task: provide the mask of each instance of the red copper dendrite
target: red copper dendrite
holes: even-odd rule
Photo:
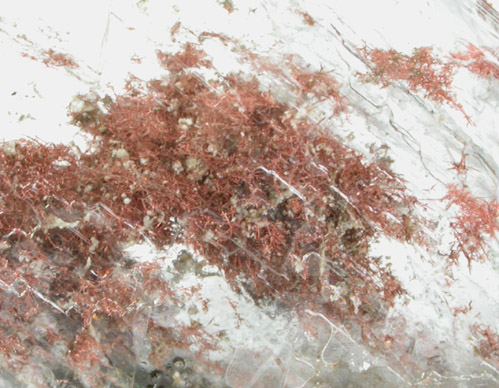
[[[63,324],[55,324],[50,338],[60,337],[74,343],[69,359],[77,365],[92,367],[113,349],[106,337],[130,329],[137,307],[159,297],[165,304],[173,302],[175,296],[162,279],[157,268],[131,263],[122,252],[122,245],[146,238],[160,247],[178,242],[187,243],[220,269],[235,289],[244,288],[257,299],[269,296],[291,304],[312,303],[340,316],[355,316],[357,308],[350,300],[354,295],[368,295],[388,305],[402,290],[399,283],[369,253],[369,241],[379,231],[393,237],[410,240],[418,233],[412,210],[416,201],[406,194],[401,180],[383,166],[367,162],[323,129],[295,115],[297,111],[260,90],[257,80],[245,81],[234,74],[211,84],[186,69],[211,66],[203,52],[188,44],[183,52],[174,55],[158,53],[159,60],[170,72],[169,79],[142,83],[136,78],[129,83],[127,92],[113,102],[105,101],[107,114],[100,112],[95,97],[81,97],[86,108],[73,114],[74,121],[96,138],[92,154],[76,154],[68,147],[21,142],[12,150],[0,152],[2,207],[0,229],[4,238],[2,282],[10,285],[18,278],[38,293],[26,292],[32,313],[51,311]],[[330,73],[313,72],[291,65],[289,73],[300,100],[309,96],[330,101],[335,115],[345,113],[346,102]],[[194,326],[178,333],[186,342],[182,344],[174,332],[149,321],[147,329],[155,358],[164,357],[165,346],[187,347],[201,336],[202,329]],[[328,298],[327,286],[339,284],[343,286],[342,304]],[[92,350],[91,328],[99,328],[102,335],[99,347]],[[10,313],[31,322],[34,316],[8,305]],[[36,261],[43,274],[35,278],[27,261]],[[22,340],[19,348],[29,360],[32,355]],[[18,256],[22,246],[31,247],[23,257]],[[0,326],[9,323],[0,319]]]

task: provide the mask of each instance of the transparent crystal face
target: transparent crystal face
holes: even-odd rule
[[[7,71],[2,74],[0,229],[0,382],[6,387],[348,387],[487,387],[499,384],[499,321],[497,247],[497,136],[494,123],[499,73],[497,47],[497,11],[485,1],[399,3],[392,1],[332,4],[328,2],[140,1],[70,3],[25,1],[13,4],[0,20],[0,39]]]

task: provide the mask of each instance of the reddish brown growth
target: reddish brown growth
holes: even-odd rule
[[[499,66],[491,61],[486,59],[485,51],[487,52],[497,60],[499,60],[499,56],[495,55],[493,50],[489,48],[485,48],[483,50],[471,44],[468,44],[466,52],[455,53],[451,54],[452,58],[456,59],[461,66],[465,66],[469,71],[483,78],[492,79],[499,79]]]
[[[27,58],[34,61],[38,61],[38,58],[35,57],[27,53],[22,53],[21,55],[22,57]]]
[[[79,67],[73,59],[66,54],[58,53],[53,50],[54,49],[50,49],[44,52],[44,56],[43,63],[48,66],[63,67],[74,69]]]
[[[297,13],[303,17],[303,19],[304,23],[310,26],[314,26],[315,24],[315,20],[306,12],[301,11],[297,11]]]
[[[466,257],[470,266],[472,261],[479,261],[488,258],[485,239],[488,237],[493,237],[499,229],[498,219],[499,213],[499,203],[494,200],[489,202],[484,199],[474,197],[465,186],[460,186],[450,185],[448,194],[443,198],[449,202],[449,205],[457,205],[460,209],[460,213],[451,224],[454,232],[459,249]]]
[[[185,49],[183,53],[179,53],[174,55],[168,54],[157,50],[157,56],[162,66],[170,71],[175,73],[187,68],[203,66],[207,67],[211,67],[211,62],[205,59],[207,54],[204,51],[196,49],[193,44],[189,43],[185,45]]]
[[[225,272],[226,276],[236,286],[236,279],[241,278],[255,296],[270,294],[283,297],[289,289],[299,293],[328,292],[324,285],[346,280],[346,288],[362,295],[379,291],[390,300],[399,286],[381,276],[382,287],[374,279],[379,277],[376,261],[367,255],[369,240],[379,228],[389,235],[405,238],[412,200],[405,195],[399,180],[381,166],[365,163],[361,157],[307,122],[295,119],[293,110],[274,101],[270,95],[259,92],[257,82],[245,82],[236,77],[227,77],[223,83],[210,86],[196,76],[179,71],[168,81],[149,82],[149,94],[132,90],[109,107],[109,114],[84,128],[100,138],[103,145],[101,155],[92,155],[95,164],[106,164],[105,185],[98,190],[100,201],[134,225],[143,223],[150,238],[161,243],[170,243],[181,236]],[[296,73],[305,93],[323,89],[325,94],[339,94],[324,74]],[[198,54],[188,45],[185,53],[176,55],[190,66],[197,63]],[[114,156],[126,149],[126,159],[118,162]],[[184,230],[179,235],[177,223]],[[173,194],[165,197],[165,190]]]
[[[453,162],[452,165],[451,169],[456,171],[459,176],[463,176],[467,174],[466,158],[470,155],[468,155],[463,152],[461,156],[461,158],[459,162]]]
[[[456,317],[460,314],[468,314],[472,309],[472,302],[470,301],[468,305],[460,306],[461,307],[452,308],[452,312],[454,317]]]
[[[476,352],[482,357],[489,360],[493,360],[499,364],[499,335],[490,328],[490,326],[479,325],[475,325],[471,328],[473,333],[479,337],[478,339],[479,343],[475,347]]]
[[[3,237],[0,249],[0,349],[10,368],[21,370],[27,364],[40,364],[38,357],[53,359],[52,349],[55,342],[66,344],[68,348],[66,358],[75,371],[94,376],[92,386],[107,386],[109,375],[101,370],[102,361],[116,352],[127,355],[132,346],[130,330],[136,319],[138,307],[146,305],[154,298],[155,303],[172,304],[175,300],[167,285],[161,278],[157,267],[128,262],[121,252],[121,244],[134,237],[135,230],[102,202],[96,202],[105,181],[101,181],[103,166],[95,168],[91,156],[76,157],[69,148],[62,146],[51,146],[30,142],[6,143],[0,155],[0,179],[1,197],[0,232]],[[178,346],[189,346],[192,342],[186,341]],[[96,329],[99,333],[98,346],[95,334]],[[151,324],[151,334],[155,329],[155,324]],[[60,356],[55,361],[64,363]],[[163,339],[167,344],[169,339],[163,335]],[[127,357],[133,360],[133,354]]]
[[[330,133],[296,116],[296,109],[276,102],[270,94],[261,92],[258,83],[232,76],[210,84],[184,68],[210,65],[201,51],[188,44],[184,52],[174,55],[159,53],[160,60],[171,73],[168,79],[140,84],[113,102],[103,100],[109,113],[100,113],[96,99],[86,98],[83,109],[73,114],[74,121],[95,136],[94,152],[81,155],[66,147],[24,142],[5,145],[0,155],[0,203],[1,261],[1,288],[0,345],[5,354],[28,360],[33,356],[32,349],[48,349],[38,343],[30,329],[41,314],[51,317],[50,335],[72,346],[67,356],[76,370],[94,370],[97,386],[103,386],[109,374],[93,369],[101,358],[111,359],[115,351],[133,360],[130,329],[140,307],[153,303],[172,304],[174,297],[156,269],[131,262],[122,254],[122,245],[147,238],[159,246],[179,242],[188,243],[222,270],[235,289],[244,288],[256,298],[270,296],[295,305],[309,303],[339,314],[358,314],[352,299],[361,302],[361,313],[369,320],[375,320],[367,306],[376,299],[387,305],[402,291],[397,281],[369,253],[370,240],[379,232],[405,240],[415,238],[417,221],[411,212],[415,201],[406,195],[400,179],[379,164],[366,162],[361,156],[331,137]],[[151,359],[162,361],[174,346],[186,348],[206,337],[196,324],[175,331],[147,320],[147,337],[152,347]],[[294,75],[304,96],[319,93],[343,101],[328,75],[295,70]],[[91,345],[96,341],[95,332],[99,333],[98,347]]]
[[[394,81],[406,81],[411,91],[416,92],[421,90],[425,92],[425,97],[439,103],[445,103],[462,112],[469,121],[469,117],[465,114],[461,105],[455,101],[455,97],[450,91],[452,84],[454,74],[453,73],[455,65],[452,63],[445,63],[432,55],[432,49],[428,47],[414,49],[412,56],[405,55],[392,49],[388,50],[372,49],[363,48],[362,52],[370,62],[371,72],[369,75],[361,75],[365,79],[369,79],[382,84],[382,88],[392,85]]]
[[[72,348],[70,351],[69,356],[70,363],[72,363],[77,371],[93,370],[98,368],[102,365],[106,365],[107,363],[101,351],[102,347],[98,344],[93,336],[86,332],[82,332],[75,336]],[[99,380],[96,377],[98,376],[92,376],[92,385],[96,384]]]
[[[174,40],[175,34],[176,36],[179,31],[181,26],[181,22],[179,21],[175,23],[170,30],[170,35]]]
[[[346,112],[347,108],[347,101],[345,97],[341,95],[339,91],[340,85],[335,78],[325,72],[313,72],[298,68],[299,67],[292,66],[291,68],[292,76],[299,86],[300,91],[305,94],[311,93],[321,101],[328,99],[332,101],[334,105],[333,109],[334,115]]]
[[[332,110],[332,116],[336,116],[341,113],[347,113],[348,101],[340,92],[341,85],[330,72],[325,70],[315,71],[299,66],[300,58],[294,55],[286,55],[279,64],[274,63],[270,58],[263,57],[250,53],[244,53],[243,57],[251,60],[254,67],[260,71],[273,75],[275,79],[279,81],[281,85],[287,85],[291,93],[297,97],[299,103],[305,108],[311,103],[324,102],[330,105],[324,109]],[[311,96],[315,97],[318,100],[310,99]]]

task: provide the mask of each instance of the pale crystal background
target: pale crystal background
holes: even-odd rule
[[[412,94],[402,82],[386,89],[360,82],[355,74],[368,72],[364,63],[352,53],[352,47],[392,48],[409,55],[415,47],[430,46],[438,57],[446,58],[450,52],[463,51],[468,43],[498,50],[499,21],[494,9],[472,0],[385,0],[233,1],[235,11],[229,14],[217,0],[147,1],[118,0],[56,1],[19,0],[0,4],[0,46],[2,54],[0,78],[0,139],[7,141],[27,137],[87,147],[85,137],[68,121],[67,110],[75,95],[91,91],[114,96],[121,92],[130,73],[145,80],[162,75],[154,50],[175,51],[186,41],[196,41],[202,31],[228,34],[248,49],[277,61],[284,54],[298,54],[311,69],[331,71],[341,84],[351,107],[346,117],[329,119],[330,113],[319,105],[308,115],[332,129],[332,133],[371,159],[376,152],[394,159],[393,169],[405,178],[411,193],[428,206],[424,214],[438,226],[431,232],[437,248],[432,252],[380,238],[371,253],[384,256],[408,292],[389,313],[383,330],[390,334],[402,319],[406,321],[408,352],[424,370],[428,358],[439,364],[414,377],[411,371],[395,371],[385,359],[369,354],[363,346],[355,342],[340,324],[308,310],[306,319],[322,331],[320,339],[309,338],[293,312],[261,310],[246,298],[233,292],[214,268],[214,276],[202,277],[188,271],[180,276],[165,264],[165,273],[181,289],[201,283],[201,292],[185,305],[199,305],[202,297],[211,301],[208,313],[188,313],[187,308],[175,310],[175,319],[181,322],[199,321],[209,333],[226,333],[222,350],[210,355],[211,359],[226,361],[225,384],[235,387],[313,387],[321,373],[330,386],[352,386],[407,387],[411,386],[480,387],[499,386],[499,370],[474,354],[470,325],[484,324],[499,332],[499,253],[497,240],[490,242],[490,262],[474,263],[470,272],[464,259],[453,270],[454,280],[449,282],[445,256],[453,239],[448,222],[453,213],[441,200],[448,184],[461,182],[451,167],[466,152],[469,171],[465,181],[475,195],[489,199],[498,198],[499,137],[497,132],[498,80],[482,80],[463,69],[457,72],[452,90],[474,124],[470,126],[460,112]],[[217,40],[208,40],[202,45],[220,74],[253,71]],[[21,55],[38,57],[47,49],[69,54],[79,65],[79,69],[55,68]],[[147,359],[147,343],[140,342],[147,319],[163,319],[149,308],[138,314],[135,354]],[[146,245],[129,247],[129,253],[138,260],[153,261],[158,254],[175,256],[186,247],[175,246],[158,253]],[[258,79],[279,98],[279,81],[263,75]],[[451,309],[466,306],[472,302],[472,312],[454,317]],[[313,26],[305,25],[299,12],[307,12],[317,23]],[[174,41],[169,30],[178,22],[182,23]],[[19,378],[27,386],[34,386],[27,375]],[[331,365],[344,365],[333,371]]]

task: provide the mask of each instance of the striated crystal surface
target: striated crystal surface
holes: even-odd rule
[[[497,120],[499,61],[497,4],[480,0],[396,1],[286,1],[200,0],[44,1],[22,0],[1,6],[0,34],[3,62],[0,121],[0,386],[11,387],[221,387],[225,388],[396,387],[499,387],[498,147]]]

